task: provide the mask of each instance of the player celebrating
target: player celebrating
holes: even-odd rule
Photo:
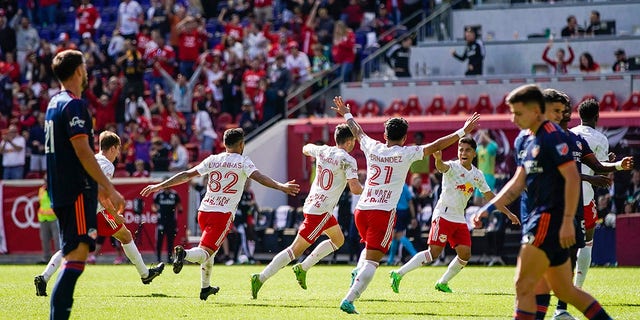
[[[509,203],[519,196],[526,186],[528,195],[529,216],[523,226],[523,237],[516,270],[516,306],[515,319],[534,319],[536,314],[535,287],[544,276],[554,292],[559,298],[572,304],[590,319],[611,319],[598,302],[587,293],[572,285],[568,248],[575,243],[574,217],[578,203],[580,190],[579,175],[569,147],[570,141],[568,136],[554,123],[544,120],[545,103],[543,95],[536,85],[525,85],[512,91],[507,98],[513,117],[513,122],[522,129],[530,129],[530,135],[525,138],[516,153],[523,155],[515,174],[498,195],[479,211],[480,215],[492,211],[498,206],[502,206]]]
[[[355,138],[346,123],[336,126],[334,137],[337,146],[319,146],[312,144],[305,145],[302,150],[305,155],[316,157],[316,175],[312,184],[310,192],[306,199],[303,209],[305,219],[294,242],[284,250],[277,254],[269,265],[260,273],[251,275],[251,286],[253,299],[257,299],[257,294],[263,283],[294,259],[300,256],[309,246],[315,242],[322,233],[326,234],[329,238],[318,245],[304,261],[293,266],[293,270],[300,286],[306,290],[306,274],[308,270],[324,257],[340,248],[344,242],[344,236],[338,223],[332,212],[347,184],[354,195],[362,193],[362,187],[358,181],[356,160],[349,154],[355,146]]]
[[[357,313],[353,303],[365,290],[372,278],[381,260],[388,250],[392,239],[395,218],[395,209],[401,193],[408,170],[412,163],[425,157],[452,144],[475,128],[479,119],[479,114],[474,114],[465,122],[464,127],[451,134],[426,145],[403,147],[407,137],[408,122],[401,118],[393,118],[386,121],[384,137],[386,145],[374,140],[367,136],[351,114],[349,106],[344,103],[342,97],[335,97],[332,109],[344,117],[350,129],[358,140],[367,160],[367,177],[364,189],[356,207],[355,216],[355,223],[362,239],[365,244],[365,249],[360,258],[351,287],[340,305],[340,309],[347,313]]]
[[[131,233],[122,222],[121,219],[116,220],[114,216],[105,210],[105,208],[99,203],[97,213],[97,217],[98,235],[105,237],[114,237],[121,242],[125,253],[129,259],[136,267],[141,278],[143,284],[149,284],[153,279],[161,274],[164,268],[164,264],[160,263],[154,268],[148,269],[145,265],[141,255],[135,243]],[[102,171],[108,179],[112,179],[115,169],[113,163],[117,158],[120,153],[121,144],[120,139],[115,133],[109,131],[105,131],[100,134],[99,138],[100,152],[95,157]],[[34,281],[36,289],[36,296],[47,296],[46,291],[47,283],[53,274],[58,268],[62,259],[62,251],[58,251],[53,255],[43,273],[35,277]]]
[[[265,186],[279,190],[294,197],[299,191],[299,185],[293,180],[286,183],[280,183],[259,172],[250,158],[242,155],[244,148],[244,131],[239,128],[225,130],[223,138],[226,151],[218,154],[209,156],[196,166],[188,170],[180,172],[163,182],[145,187],[140,194],[144,197],[160,190],[187,182],[193,178],[209,174],[207,190],[199,208],[198,221],[202,232],[202,236],[198,247],[185,250],[181,245],[175,246],[174,253],[173,270],[176,274],[180,272],[185,260],[201,264],[201,285],[200,300],[207,300],[208,296],[219,291],[219,287],[210,287],[210,277],[215,255],[231,228],[233,215],[236,211],[246,179],[250,178]]]
[[[428,241],[429,249],[419,252],[408,262],[399,269],[390,272],[391,287],[394,292],[398,294],[400,282],[405,274],[421,266],[432,262],[434,257],[439,257],[447,242],[456,251],[457,255],[450,263],[446,272],[435,285],[435,289],[443,292],[452,293],[448,282],[460,272],[467,264],[471,256],[471,238],[464,216],[466,206],[475,189],[479,190],[488,201],[496,196],[487,184],[482,172],[471,163],[476,156],[477,145],[474,139],[469,137],[464,137],[458,141],[458,160],[443,162],[441,151],[433,153],[437,170],[443,173],[442,194],[435,207]],[[505,207],[498,208],[515,224],[519,224],[518,218]]]
[[[97,235],[96,209],[98,200],[122,223],[123,217],[118,214],[124,209],[124,199],[101,170],[94,156],[92,120],[85,101],[78,98],[88,84],[86,66],[82,52],[75,50],[66,50],[57,54],[53,59],[51,68],[56,78],[60,83],[60,92],[52,97],[47,107],[45,125],[45,152],[47,159],[47,181],[53,208],[59,221],[62,238],[62,253],[66,261],[52,292],[50,319],[68,319],[73,305],[73,295],[76,283],[83,272],[88,254],[95,248],[95,239]]]

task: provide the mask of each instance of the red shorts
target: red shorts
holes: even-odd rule
[[[440,217],[438,217],[432,221],[431,230],[430,229],[428,244],[431,245],[435,245],[445,247],[447,242],[454,249],[459,245],[471,246],[471,237],[466,223],[458,223],[449,221]]]
[[[333,215],[329,213],[319,214],[310,214],[304,213],[304,220],[302,224],[299,229],[299,235],[309,243],[314,243],[321,234],[326,230],[338,224],[337,220]]]
[[[365,244],[365,249],[373,249],[381,251],[386,254],[388,252],[394,233],[394,227],[396,220],[396,211],[394,210],[389,211],[375,210],[362,210],[356,209],[354,215],[355,223],[361,238],[361,242]]]
[[[595,228],[598,217],[597,212],[596,205],[594,200],[591,200],[589,204],[583,207],[583,212],[585,224],[585,229],[588,230]]]
[[[98,235],[105,237],[110,237],[118,231],[124,225],[116,222],[113,216],[108,212],[108,211],[104,210],[97,213],[97,223]]]
[[[223,242],[233,225],[231,212],[224,213],[218,212],[208,212],[198,211],[198,221],[202,234],[199,245],[206,247],[214,251],[217,251]]]

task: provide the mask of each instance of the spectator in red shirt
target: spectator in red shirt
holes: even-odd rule
[[[153,30],[151,33],[152,42],[156,45],[148,45],[149,50],[145,53],[144,57],[147,62],[147,64],[152,66],[156,61],[159,62],[161,67],[169,74],[173,75],[175,71],[174,67],[176,56],[174,49],[170,46],[166,44],[165,40],[158,30]],[[155,97],[156,93],[155,84],[160,84],[161,88],[166,89],[164,79],[159,71],[154,68],[152,70],[152,75],[150,81],[150,86],[152,90],[151,94]]]
[[[256,20],[257,23],[262,24],[273,19],[273,9],[272,0],[253,0],[253,9]]]
[[[118,84],[118,80],[114,75],[109,81],[108,87],[110,88],[107,92],[111,92],[111,98],[105,93],[102,94],[99,99],[96,97],[92,89],[85,90],[85,95],[89,101],[89,105],[93,108],[93,112],[95,120],[95,124],[94,129],[98,132],[102,131],[108,124],[115,123],[115,111],[122,89],[122,87]]]
[[[27,105],[21,104],[19,107],[20,113],[17,124],[19,132],[26,131],[24,130],[29,131],[37,122],[37,120],[35,116],[34,118],[33,111]]]
[[[186,129],[186,120],[183,115],[175,110],[175,102],[171,96],[172,95],[167,95],[165,99],[157,98],[156,101],[160,111],[161,123],[161,128],[158,134],[163,141],[168,142],[173,134],[182,135]]]
[[[251,68],[244,71],[242,78],[242,84],[241,88],[243,95],[244,99],[253,100],[258,93],[259,87],[259,82],[261,79],[266,77],[266,73],[262,67],[261,61],[259,59],[251,60]]]
[[[589,52],[585,52],[580,56],[579,61],[580,67],[580,71],[586,73],[599,73],[600,71],[600,67],[598,63],[594,61],[593,57]]]
[[[0,61],[0,74],[8,76],[11,82],[15,82],[19,83],[20,79],[20,65],[15,60],[13,52],[6,52],[5,55],[5,62]]]
[[[551,39],[546,46],[544,52],[543,50],[542,59],[553,68],[556,74],[564,74],[568,73],[567,66],[573,62],[574,56],[574,52],[571,46],[567,44],[567,49],[569,53],[569,58],[565,60],[565,52],[563,48],[559,48],[556,52],[556,59],[554,60],[548,57],[548,54],[553,44]]]
[[[359,27],[364,15],[362,8],[358,3],[358,0],[350,0],[347,7],[343,9],[343,13],[346,17],[346,23],[349,28],[354,29],[360,28]]]
[[[79,34],[83,34],[86,32],[90,32],[94,36],[101,23],[101,19],[100,15],[98,11],[90,2],[90,0],[82,0],[81,4],[77,10],[75,25],[75,30]]]
[[[341,76],[346,83],[352,80],[352,75],[353,65],[355,61],[355,35],[352,29],[348,28],[345,23],[341,21],[336,21],[334,28],[334,32],[332,52],[332,57],[334,62],[341,65]]]
[[[59,43],[56,52],[56,54],[62,51],[71,49],[75,50],[77,48],[76,44],[71,41],[68,33],[63,32],[59,35],[58,39]]]
[[[243,28],[240,24],[240,17],[236,14],[232,14],[229,22],[226,22],[224,19],[225,14],[227,13],[227,9],[223,8],[220,13],[218,17],[219,23],[223,25],[225,30],[225,37],[233,37],[240,42],[242,42],[244,34]]]
[[[135,170],[131,175],[131,177],[140,178],[149,177],[150,175],[149,170],[148,172],[145,168],[145,163],[142,159],[138,159],[134,162]]]
[[[178,48],[179,73],[186,77],[187,79],[190,78],[194,71],[194,66],[202,50],[206,50],[206,41],[207,35],[198,26],[197,20],[193,16],[188,16],[178,23],[176,27],[179,33]]]

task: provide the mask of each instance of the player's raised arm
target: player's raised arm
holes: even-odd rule
[[[442,150],[454,143],[467,134],[473,131],[477,127],[480,116],[478,113],[474,113],[473,115],[466,120],[464,126],[456,131],[444,137],[442,137],[426,145],[424,149],[424,156],[427,156],[439,150]]]
[[[434,151],[433,156],[435,160],[435,165],[437,170],[442,173],[449,171],[450,167],[450,166],[442,161],[442,152],[439,150],[435,152]]]
[[[192,178],[200,175],[196,169],[196,167],[185,171],[180,172],[176,174],[170,178],[160,183],[146,186],[139,194],[143,196],[147,196],[160,190],[163,189],[184,183],[192,179]]]
[[[346,122],[356,139],[360,140],[365,134],[360,126],[353,117],[350,112],[350,107],[346,104],[341,96],[338,96],[333,99],[334,106],[330,108],[341,116],[345,116]]]
[[[256,170],[250,176],[250,178],[267,187],[273,188],[274,189],[279,190],[291,196],[297,195],[300,190],[299,184],[296,184],[294,179],[285,183],[280,183],[265,175]]]

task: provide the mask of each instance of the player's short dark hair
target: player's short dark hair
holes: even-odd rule
[[[582,121],[592,121],[597,120],[599,113],[599,102],[594,99],[587,99],[579,104],[578,108],[578,112]]]
[[[230,147],[234,146],[238,143],[244,140],[244,132],[242,128],[231,128],[233,129],[228,129],[224,132],[223,139],[225,146]]]
[[[105,130],[99,136],[100,151],[101,150],[107,150],[112,147],[121,145],[121,141],[118,135],[115,133],[111,131]]]
[[[512,105],[516,103],[529,104],[537,104],[541,110],[541,114],[545,112],[545,103],[544,98],[542,92],[538,86],[534,84],[527,84],[519,87],[515,89],[507,96],[506,100],[509,105]]]
[[[390,119],[385,122],[385,129],[387,136],[388,140],[394,141],[398,141],[405,137],[407,133],[408,129],[408,122],[404,119],[399,117],[395,117]]]
[[[54,75],[60,82],[68,80],[75,73],[76,69],[84,63],[84,58],[82,52],[75,50],[66,50],[56,54],[53,59],[51,67]]]
[[[334,134],[334,138],[336,142],[337,146],[343,144],[349,140],[354,138],[354,136],[347,124],[340,124],[336,126]]]
[[[472,149],[476,150],[477,148],[477,144],[475,140],[473,138],[469,137],[464,137],[459,140],[458,145],[465,143],[465,144],[469,144],[472,148]]]
[[[568,105],[570,108],[571,104],[571,101],[569,96],[563,92],[562,92],[558,90],[549,88],[550,89],[547,89],[543,90],[543,96],[546,104],[547,103],[554,103],[558,102],[563,104],[566,108]]]

